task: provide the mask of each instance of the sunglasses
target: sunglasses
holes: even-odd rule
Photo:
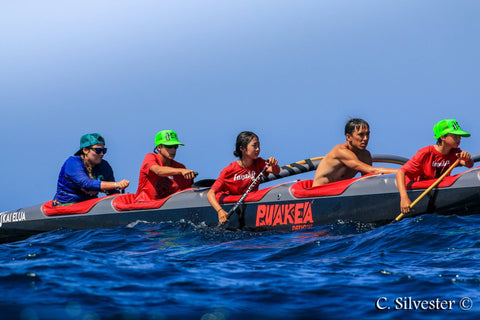
[[[94,148],[91,147],[87,149],[93,150],[97,155],[98,153],[98,155],[102,153],[105,154],[107,153],[107,148]]]
[[[162,145],[166,148],[173,149],[171,148],[175,149],[178,149],[178,145]]]

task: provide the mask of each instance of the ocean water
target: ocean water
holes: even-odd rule
[[[187,223],[137,223],[119,228],[75,231],[64,229],[37,235],[26,240],[0,245],[0,319],[83,319],[201,319],[205,320],[246,319],[480,319],[480,216],[440,216],[432,214],[404,220],[398,223],[380,226],[341,221],[333,224],[293,233],[267,232],[261,233],[224,231]]]

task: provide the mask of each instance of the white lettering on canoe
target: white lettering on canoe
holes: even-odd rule
[[[1,228],[4,223],[8,223],[24,221],[26,220],[25,214],[25,211],[15,211],[13,212],[4,212],[0,213],[0,226]]]

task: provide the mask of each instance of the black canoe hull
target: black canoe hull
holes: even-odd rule
[[[284,183],[270,188],[259,201],[247,202],[242,206],[242,211],[232,217],[225,227],[229,229],[246,228],[250,230],[273,230],[294,231],[321,225],[330,224],[340,220],[357,222],[382,224],[392,221],[399,213],[400,199],[394,175],[364,177],[354,182],[339,195],[300,198],[293,195],[291,187],[295,182]],[[26,238],[34,234],[55,230],[60,228],[77,229],[108,228],[127,225],[138,221],[153,222],[170,222],[188,221],[198,225],[203,224],[213,227],[218,226],[217,214],[206,200],[207,188],[185,191],[173,195],[159,208],[143,210],[117,211],[111,203],[116,196],[102,199],[87,213],[48,216],[43,213],[41,205],[0,213],[0,242],[8,242]],[[444,215],[468,215],[480,213],[480,167],[463,172],[452,186],[436,188],[426,196],[415,206],[414,211],[407,217],[412,217],[428,213],[434,213]],[[411,201],[420,196],[424,189],[408,190]],[[222,205],[227,211],[233,206],[233,202]]]

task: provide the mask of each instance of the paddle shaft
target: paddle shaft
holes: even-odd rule
[[[283,167],[281,169],[285,167],[293,167],[297,164],[300,165],[305,164],[309,161],[311,162],[319,160],[321,160],[325,157],[321,156],[319,157],[317,157],[303,160],[299,161],[286,165]]]
[[[253,181],[246,191],[239,200],[230,210],[227,215],[227,219],[230,219],[231,216],[235,211],[238,207],[243,201],[248,194],[253,188],[256,184],[257,182],[270,165],[270,164],[267,163],[267,164],[264,168],[259,174]]]
[[[411,203],[409,207],[412,208],[428,193],[440,183],[459,163],[460,159],[457,159],[447,170],[447,171],[442,174],[432,185],[428,188],[415,200]],[[402,218],[406,214],[402,213],[396,217],[394,221],[399,222]]]

